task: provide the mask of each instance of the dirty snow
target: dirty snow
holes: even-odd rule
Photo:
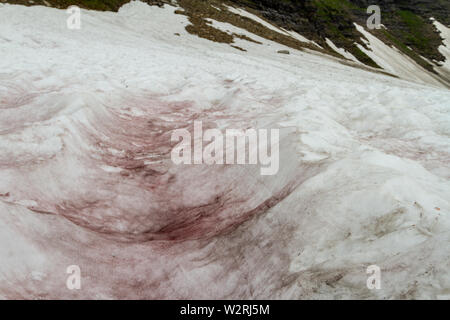
[[[357,30],[365,37],[364,41],[368,43],[369,50],[357,43],[358,48],[362,50],[366,54],[381,67],[388,72],[401,78],[411,80],[419,83],[430,84],[441,86],[443,85],[429,73],[415,62],[414,60],[403,54],[396,48],[387,45],[366,30],[361,26],[355,23]]]
[[[122,7],[118,13],[82,11],[82,30],[66,29],[67,12],[46,7],[0,6],[0,262],[0,298],[85,298],[92,299],[135,298],[209,299],[214,298],[302,299],[333,298],[387,299],[426,298],[449,299],[450,281],[450,91],[433,85],[419,84],[346,66],[320,55],[292,50],[290,55],[277,55],[275,43],[247,43],[247,53],[191,35],[183,29],[189,22],[171,6],[161,8],[134,1]],[[280,128],[280,173],[263,178],[253,166],[174,166],[168,157],[171,131],[180,127],[190,128],[194,120],[203,120],[206,126],[218,128]],[[374,61],[400,74],[407,74],[428,82],[417,68],[408,69],[406,60],[361,30],[380,59]],[[67,266],[78,265],[81,269],[82,289],[70,291],[66,286]],[[366,268],[375,264],[382,268],[381,290],[368,290]]]

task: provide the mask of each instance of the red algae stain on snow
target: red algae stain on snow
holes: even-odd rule
[[[27,208],[36,213],[61,215],[79,226],[118,241],[135,242],[162,240],[172,240],[176,241],[209,238],[232,230],[251,217],[266,211],[290,193],[298,183],[297,174],[283,172],[278,176],[262,178],[256,166],[218,165],[174,165],[170,158],[171,149],[177,144],[170,141],[173,130],[184,128],[193,131],[193,120],[202,120],[205,128],[213,128],[217,119],[224,119],[223,108],[218,108],[206,114],[191,102],[166,102],[160,97],[128,98],[120,107],[104,106],[88,109],[79,121],[75,116],[64,137],[64,151],[52,160],[52,166],[43,165],[42,170],[52,178],[51,185],[32,186],[14,193],[16,198],[27,197],[37,203]],[[245,128],[250,126],[249,122],[240,124]]]

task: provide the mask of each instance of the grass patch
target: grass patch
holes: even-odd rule
[[[124,4],[131,0],[46,0],[45,2],[42,0],[34,0],[32,4],[27,0],[9,0],[6,2],[13,4],[19,4],[28,6],[35,5],[46,5],[46,1],[52,7],[63,9],[67,8],[72,5],[75,5],[85,9],[91,9],[101,11],[117,11]]]

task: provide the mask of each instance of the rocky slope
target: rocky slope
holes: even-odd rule
[[[331,56],[300,34],[282,30],[246,10],[227,7],[222,3],[180,0],[178,6],[150,6],[138,1],[125,4],[117,13],[81,10],[82,28],[74,31],[66,27],[67,12],[42,6],[0,5],[0,299],[399,299],[449,299],[450,287],[450,90],[427,84],[420,84],[342,64],[360,64]],[[196,142],[195,121],[203,121],[204,129],[279,129],[279,173],[262,177],[259,165],[175,164],[169,155],[178,142],[171,138],[180,128],[189,131]],[[360,48],[385,68],[405,66],[401,77],[421,76],[422,82],[433,81],[397,52],[357,26],[373,51]],[[369,265],[381,268],[380,290],[367,288]],[[79,288],[74,280],[78,266]],[[205,136],[204,147],[211,146]]]
[[[386,29],[372,31],[385,42],[394,46],[413,59],[420,65],[433,73],[433,64],[420,57],[422,56],[437,63],[444,61],[445,57],[439,52],[438,47],[442,45],[442,39],[429,18],[434,17],[446,25],[450,24],[449,18],[450,14],[450,1],[437,1],[421,0],[417,1],[393,0],[374,1],[362,0],[345,0],[341,1],[331,0],[291,0],[287,1],[265,0],[234,0],[237,4],[249,6],[257,10],[264,16],[278,25],[294,30],[326,46],[324,38],[329,38],[339,47],[345,48],[361,61],[368,65],[374,66],[374,62],[362,52],[358,48],[355,43],[363,44],[353,22],[365,25],[368,17],[366,10],[372,3],[380,6],[382,15],[381,21]]]

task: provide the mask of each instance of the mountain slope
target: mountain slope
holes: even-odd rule
[[[311,299],[323,298],[398,299],[447,299],[450,288],[450,183],[450,90],[426,84],[420,84],[345,64],[338,58],[304,47],[300,51],[263,37],[266,28],[253,25],[255,33],[222,21],[206,19],[208,26],[232,36],[234,42],[208,40],[217,35],[198,34],[188,8],[151,6],[132,1],[115,12],[82,11],[82,30],[66,29],[66,11],[40,6],[0,5],[0,266],[0,298],[55,299],[85,298],[90,299]],[[207,128],[280,129],[280,159],[278,175],[261,177],[258,166],[224,165],[176,165],[170,160],[171,134],[180,127],[193,131],[193,122],[201,120]],[[376,264],[382,269],[381,290],[367,289],[367,267]],[[67,267],[75,265],[81,269],[81,290],[69,290]],[[290,36],[315,47],[297,33]],[[258,19],[248,14],[244,21]],[[277,53],[289,49],[290,55]]]
[[[360,30],[355,24],[365,28],[368,15],[365,9],[371,4],[365,0],[288,0],[284,1],[266,0],[201,0],[179,0],[175,5],[181,8],[180,12],[189,16],[192,25],[186,26],[190,32],[215,41],[232,43],[234,35],[229,35],[210,26],[206,22],[208,18],[229,23],[265,38],[296,49],[306,48],[345,58],[351,61],[356,61],[370,67],[379,69],[406,79],[448,87],[450,86],[449,70],[446,64],[450,57],[443,55],[438,48],[444,45],[441,35],[430,18],[434,17],[444,26],[449,26],[448,15],[450,5],[448,1],[431,1],[427,0],[409,1],[400,0],[394,1],[378,1],[382,11],[382,30]],[[130,0],[111,0],[105,1],[77,0],[73,1],[65,0],[36,0],[31,3],[25,0],[2,0],[11,3],[18,3],[28,5],[46,5],[62,8],[75,4],[85,8],[116,11]],[[373,48],[369,43],[365,31],[374,37],[378,51],[372,54]],[[164,3],[173,3],[168,0],[146,0],[148,4],[160,6]],[[261,18],[284,30],[267,27]],[[393,54],[394,63],[385,63]],[[244,15],[239,14],[240,7],[244,9]]]
[[[294,30],[310,39],[314,40],[323,46],[327,46],[326,39],[330,39],[338,47],[346,50],[366,65],[378,67],[376,63],[360,47],[365,47],[365,41],[361,39],[361,35],[355,27],[354,22],[364,27],[369,16],[366,10],[372,2],[364,0],[347,0],[343,1],[329,0],[284,1],[262,0],[235,0],[237,4],[246,5],[258,11],[265,17],[278,25],[288,29]],[[436,74],[435,68],[440,66],[441,62],[449,58],[442,55],[438,49],[442,44],[442,40],[438,31],[429,18],[434,17],[448,27],[449,23],[450,2],[446,1],[401,1],[377,1],[381,9],[381,23],[386,27],[379,30],[365,30],[371,33],[389,46],[393,46],[416,63],[431,73]],[[449,78],[440,76],[441,80],[448,86]]]

